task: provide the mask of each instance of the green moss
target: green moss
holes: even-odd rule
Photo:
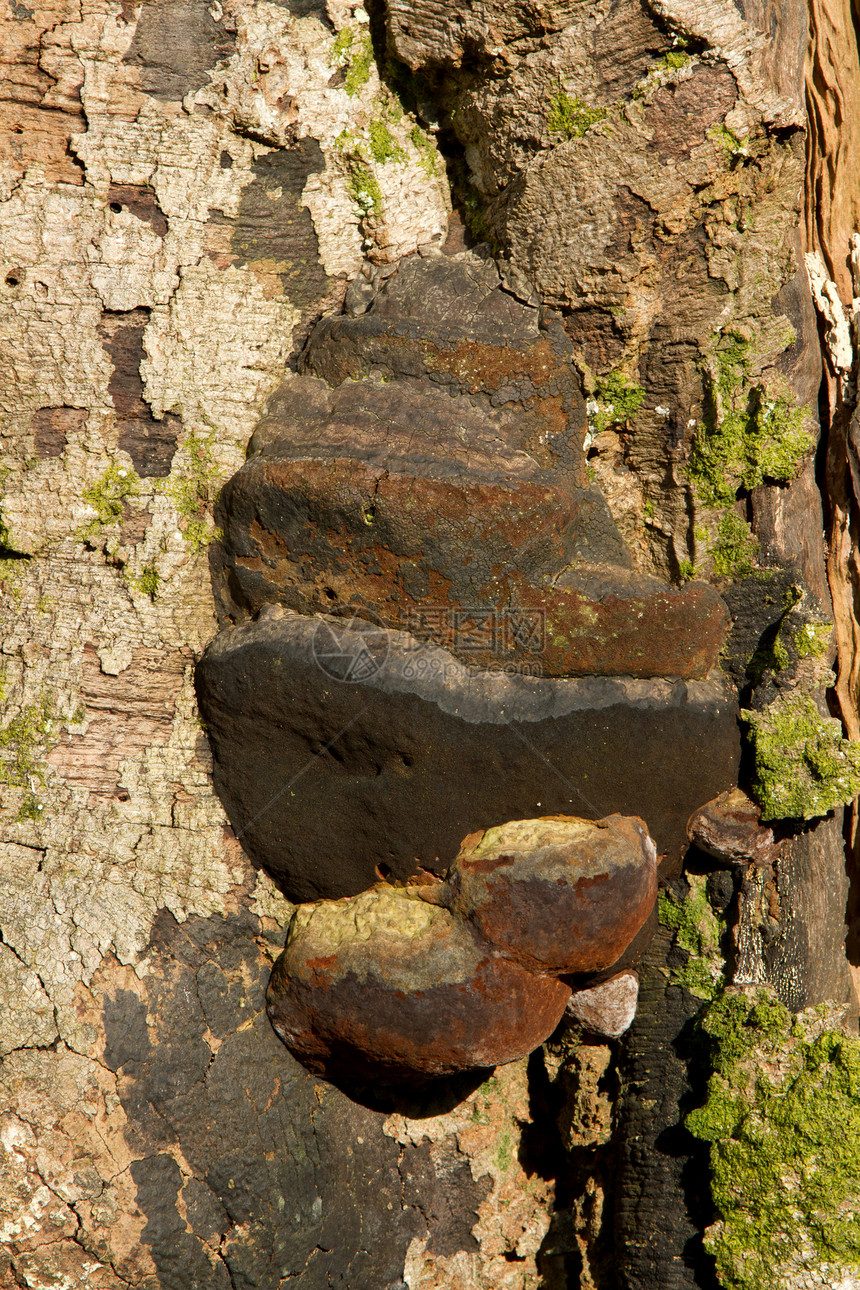
[[[738,155],[744,155],[747,151],[745,142],[733,131],[723,123],[711,127],[708,131],[708,138],[722,147],[734,157]]]
[[[367,84],[374,61],[372,41],[369,32],[360,37],[354,50],[350,52],[349,65],[346,75],[345,86],[347,94],[353,97]]]
[[[790,665],[790,656],[780,633],[778,632],[774,639],[772,647],[772,654],[773,670],[778,672],[783,670]]]
[[[334,140],[334,146],[342,158],[347,172],[347,185],[349,194],[356,208],[356,213],[361,219],[371,214],[378,216],[382,213],[382,192],[365,153],[363,143],[354,132],[345,130]]]
[[[559,83],[557,91],[550,97],[550,109],[545,122],[549,133],[569,140],[582,137],[594,126],[605,119],[608,114],[608,108],[589,108],[580,97],[571,97]]]
[[[681,582],[683,583],[699,576],[699,568],[690,559],[683,559],[679,561],[678,570],[678,575]]]
[[[725,928],[724,922],[713,910],[707,898],[705,877],[698,875],[688,875],[690,891],[686,899],[681,902],[667,891],[660,891],[658,906],[660,924],[674,931],[674,944],[687,952],[688,958],[685,964],[672,970],[669,983],[682,987],[696,997],[710,1000],[721,987],[723,980],[723,961],[720,949],[720,941]]]
[[[329,54],[329,66],[345,69],[344,89],[352,98],[367,84],[374,61],[373,46],[369,32],[357,32],[352,28],[344,28],[337,34]]]
[[[590,418],[594,431],[599,434],[612,425],[625,425],[633,418],[644,400],[645,392],[644,387],[629,379],[621,370],[615,370],[597,382],[593,399],[598,408]]]
[[[496,1154],[496,1163],[501,1172],[505,1172],[509,1169],[512,1159],[512,1145],[510,1132],[504,1131],[500,1138]]]
[[[420,165],[428,176],[435,176],[438,171],[438,153],[432,140],[416,123],[410,131],[409,136],[411,142],[418,151],[420,158]]]
[[[83,500],[96,511],[96,517],[82,530],[81,537],[85,539],[96,534],[103,528],[120,520],[123,514],[125,498],[139,494],[139,481],[134,471],[113,463],[90,488],[84,491]]]
[[[15,550],[8,526],[0,509],[0,588],[7,597],[11,597],[16,602],[20,602],[22,595],[22,589],[20,585],[28,560]],[[0,485],[4,484],[10,473],[10,467],[0,465]]]
[[[373,160],[379,164],[384,164],[389,161],[404,162],[408,159],[406,153],[391,133],[386,124],[379,118],[372,120],[369,127],[370,147]]]
[[[720,1283],[728,1290],[777,1290],[792,1283],[807,1264],[830,1265],[834,1283],[846,1272],[860,1271],[860,1226],[856,1217],[860,1196],[860,1042],[834,1030],[821,1030],[821,1021],[798,1021],[766,990],[753,997],[726,993],[712,1002],[698,1024],[708,1043],[712,1073],[705,1103],[686,1118],[689,1131],[710,1144],[712,1195],[721,1220],[706,1232],[705,1243],[715,1257]]]
[[[148,595],[153,602],[156,600],[160,582],[160,576],[155,566],[151,564],[144,566],[141,575],[135,579],[135,585],[138,590],[144,594]]]
[[[803,593],[799,587],[792,585],[785,592],[781,613],[775,624],[764,633],[754,653],[747,664],[746,672],[754,687],[758,685],[767,671],[778,673],[791,665],[792,657],[786,641],[793,641],[789,624],[789,616],[802,599]]]
[[[378,216],[382,211],[382,193],[379,185],[373,173],[367,165],[354,159],[350,166],[348,189],[351,198],[362,216],[372,213]]]
[[[476,1093],[476,1099],[473,1104],[470,1116],[472,1122],[477,1124],[486,1125],[491,1124],[493,1104],[493,1098],[501,1096],[502,1092],[502,1085],[496,1076],[491,1076],[480,1085]]]
[[[0,732],[0,785],[23,789],[23,796],[18,815],[19,820],[43,818],[44,805],[40,800],[39,789],[45,786],[45,773],[43,767],[44,751],[54,743],[57,720],[54,697],[46,692],[35,702],[25,706]]]
[[[26,564],[25,560],[6,558],[0,558],[0,586],[4,595],[19,604],[23,594],[21,584]]]
[[[818,623],[806,622],[801,625],[791,638],[798,657],[802,659],[811,658],[819,659],[824,657],[831,641],[833,628],[831,623]]]
[[[850,802],[860,791],[860,745],[843,738],[839,721],[822,717],[808,694],[782,692],[763,712],[742,710],[741,716],[749,725],[749,735],[755,761],[753,793],[760,805],[765,820],[789,818],[812,819],[826,814],[840,805]]]
[[[329,55],[329,65],[335,67],[343,67],[348,60],[349,54],[355,39],[355,32],[349,28],[344,28],[337,34]]]
[[[710,1068],[725,1079],[732,1079],[741,1063],[752,1057],[756,1050],[764,1041],[776,1049],[788,1040],[792,1027],[790,1014],[769,991],[762,990],[753,998],[728,992],[720,993],[698,1020],[699,1029],[711,1040]]]
[[[762,385],[750,383],[750,343],[735,334],[723,339],[714,356],[715,368],[707,385],[704,424],[696,435],[689,458],[687,474],[699,500],[706,506],[725,507],[733,503],[740,487],[749,490],[769,479],[783,483],[794,477],[801,461],[814,444],[805,427],[803,411],[781,396],[770,397]]]
[[[184,446],[187,465],[168,480],[163,489],[173,502],[179,514],[181,530],[194,555],[200,554],[220,534],[209,524],[208,511],[217,490],[218,472],[213,462],[212,451],[215,437],[214,432],[205,437],[191,433],[185,441]]]
[[[686,65],[690,60],[690,55],[682,50],[674,50],[669,52],[663,57],[662,62],[665,67],[671,70],[678,70]]]
[[[720,577],[738,577],[745,576],[752,572],[755,558],[758,551],[758,544],[745,520],[733,510],[729,510],[720,519],[717,526],[716,541],[708,548],[713,560],[714,573]]]

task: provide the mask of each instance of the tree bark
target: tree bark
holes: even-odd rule
[[[708,580],[724,594],[734,622],[725,657],[743,705],[764,710],[788,685],[825,708],[826,663],[836,666],[835,704],[850,737],[859,737],[857,380],[846,317],[853,303],[849,241],[858,224],[859,56],[849,0],[610,0],[519,5],[483,0],[456,14],[437,0],[380,0],[365,11],[347,0],[146,0],[14,1],[0,21],[0,438],[0,584],[2,591],[0,762],[0,1287],[186,1288],[482,1290],[662,1290],[715,1283],[701,1234],[714,1215],[702,1179],[706,1158],[681,1123],[701,1083],[683,1045],[702,1001],[671,980],[678,949],[663,926],[643,961],[639,1016],[625,1041],[563,1036],[532,1058],[401,1101],[360,1101],[307,1073],[279,1043],[265,1016],[265,987],[293,906],[242,846],[213,787],[211,749],[195,703],[194,666],[218,628],[213,578],[223,611],[225,574],[214,510],[275,390],[295,375],[309,334],[323,315],[360,314],[404,258],[476,253],[498,259],[513,297],[552,314],[572,354],[590,483],[600,490],[636,573],[673,583]],[[737,878],[727,971],[739,986],[767,984],[794,1011],[825,1001],[853,1017],[854,931],[843,944],[857,829],[852,807],[792,828],[774,870]],[[709,481],[695,463],[706,425],[767,404],[821,445],[768,472],[728,457]],[[787,670],[748,671],[759,642],[776,638],[786,609],[767,586],[796,588],[803,623],[835,623],[835,647],[814,667],[794,655]],[[668,845],[662,875],[682,893],[683,844]],[[803,253],[817,252],[824,270],[814,300]]]

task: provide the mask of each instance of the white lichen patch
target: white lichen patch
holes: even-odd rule
[[[289,351],[292,326],[299,314],[288,300],[270,300],[253,272],[232,266],[222,271],[206,258],[181,270],[179,285],[168,308],[155,308],[143,341],[147,356],[141,366],[146,398],[156,418],[169,410],[180,414],[186,427],[206,433],[216,428],[218,444],[229,438],[237,450],[230,464],[235,470],[240,454],[259,416],[259,409]],[[217,298],[221,324],[213,329],[211,311]]]
[[[48,1047],[58,1035],[54,1017],[54,1007],[37,975],[21,961],[7,945],[0,943],[0,1058],[17,1049],[29,1047]]]
[[[328,275],[354,275],[369,252],[382,262],[391,262],[425,245],[442,245],[450,209],[444,166],[431,137],[421,130],[379,78],[365,13],[360,7],[338,6],[334,19],[337,30],[333,34],[313,15],[296,20],[279,5],[262,2],[244,8],[237,27],[237,51],[211,79],[211,83],[191,96],[187,106],[202,105],[251,137],[281,147],[309,137],[319,143],[326,169],[310,174],[301,199],[311,214],[320,245],[320,259]],[[380,145],[381,129],[392,142]]]

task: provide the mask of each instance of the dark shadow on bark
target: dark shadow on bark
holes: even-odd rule
[[[351,1079],[346,1075],[326,1076],[325,1080],[356,1104],[384,1115],[398,1114],[411,1119],[423,1119],[442,1115],[452,1111],[492,1075],[494,1067],[477,1069],[421,1083],[415,1075],[401,1080],[385,1080]]]

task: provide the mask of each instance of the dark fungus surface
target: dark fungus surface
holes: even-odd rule
[[[298,612],[374,612],[389,626],[413,630],[479,667],[497,662],[538,667],[543,675],[705,676],[714,667],[729,619],[717,591],[702,582],[678,588],[635,570],[601,491],[588,481],[583,452],[585,408],[567,337],[557,315],[524,300],[510,284],[510,267],[468,255],[406,259],[359,316],[327,317],[314,328],[301,359],[302,376],[276,389],[250,443],[248,461],[223,490],[218,522],[223,534],[212,563],[222,620],[252,616],[266,603],[279,603]]]
[[[353,895],[372,885],[380,871],[404,879],[420,864],[440,874],[449,867],[466,835],[502,822],[558,813],[596,819],[616,813],[643,818],[658,848],[674,865],[687,845],[685,827],[692,811],[735,783],[740,749],[736,710],[720,679],[689,683],[611,678],[543,679],[467,668],[447,652],[401,633],[276,610],[218,634],[197,667],[197,693],[214,753],[214,782],[237,836],[256,863],[269,870],[292,900]],[[339,654],[330,652],[328,622],[336,625]]]

